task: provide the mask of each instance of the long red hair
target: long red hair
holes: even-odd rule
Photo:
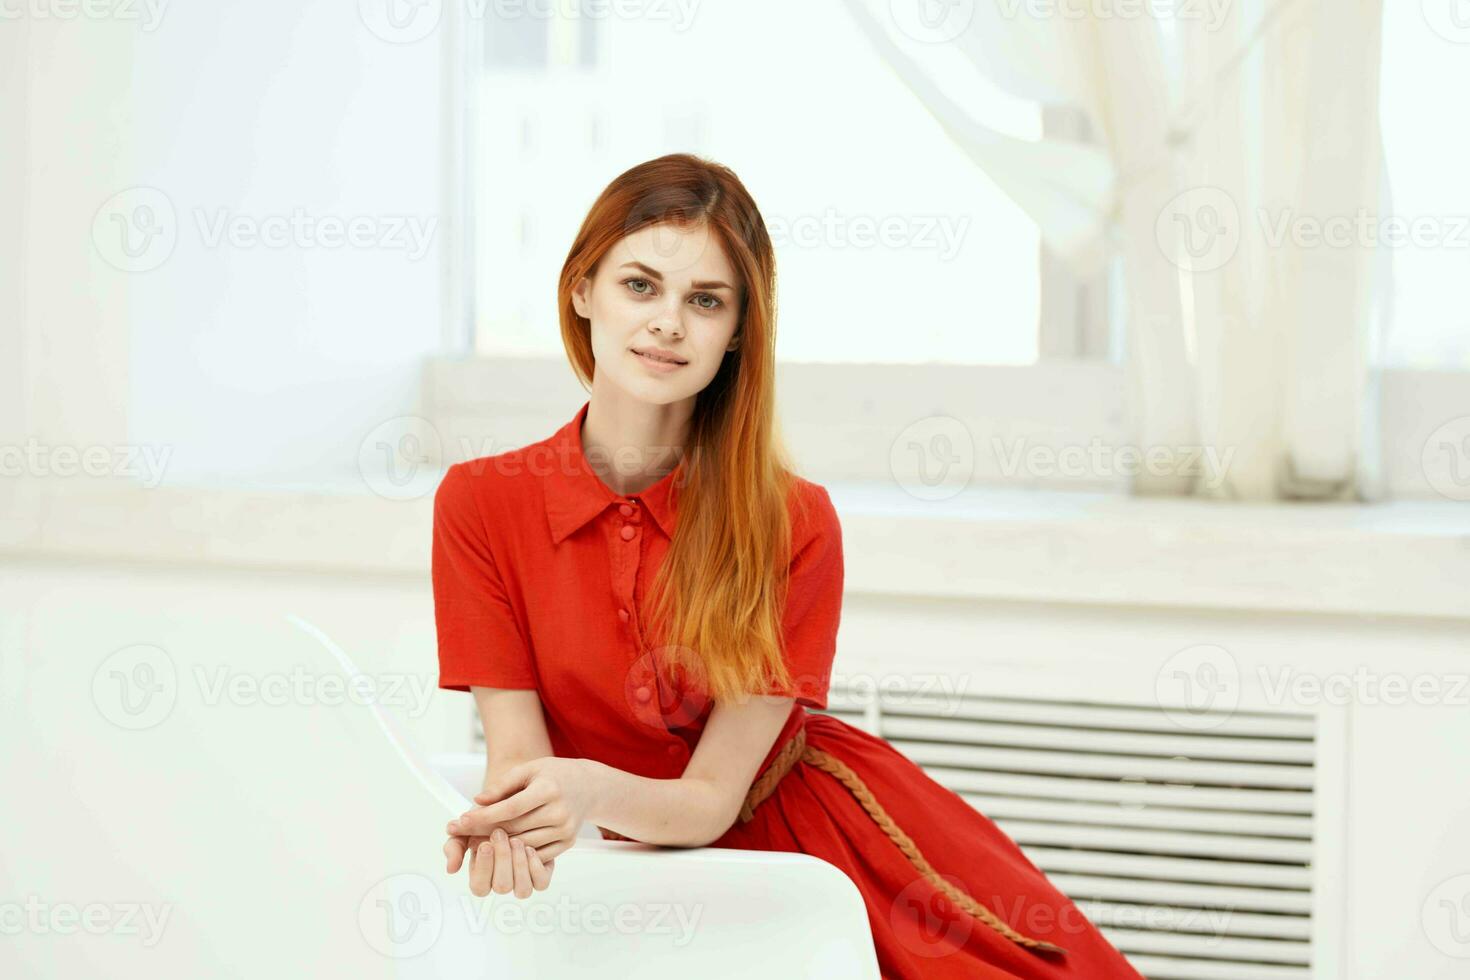
[[[639,164],[616,177],[594,202],[569,251],[559,280],[559,314],[563,343],[578,378],[590,388],[594,365],[589,321],[575,312],[572,291],[582,278],[593,276],[600,260],[620,239],[650,225],[706,226],[723,248],[742,279],[737,349],[727,353],[714,379],[697,395],[688,438],[676,475],[677,518],[673,539],[650,596],[649,622],[660,625],[661,660],[673,672],[692,672],[709,697],[719,700],[767,690],[766,683],[793,684],[783,657],[781,621],[792,536],[790,505],[795,487],[794,467],[775,429],[774,402],[776,302],[775,255],[765,224],[747,189],[729,168],[690,154],[671,154]]]

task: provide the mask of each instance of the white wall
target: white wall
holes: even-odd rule
[[[142,573],[98,565],[85,569],[6,565],[0,572],[0,740],[6,805],[0,808],[0,901],[4,906],[0,974],[20,976],[393,976],[396,963],[371,945],[359,922],[374,887],[397,873],[429,874],[440,868],[444,813],[416,788],[367,715],[320,686],[315,701],[268,687],[300,668],[313,685],[336,669],[327,650],[285,618],[291,612],[311,622],[360,659],[363,670],[385,679],[392,663],[432,680],[432,638],[425,630],[426,586],[409,583],[302,581],[301,577],[204,575],[188,570]],[[100,906],[113,924],[94,933],[78,926],[78,913]],[[23,902],[43,906],[36,919],[15,911]],[[152,927],[141,914],[122,920],[129,906],[152,911]],[[401,713],[409,722],[423,701],[406,702]]]
[[[392,805],[402,774],[349,708],[290,699],[276,706],[251,693],[210,695],[220,678],[261,680],[303,665],[317,682],[335,671],[317,643],[287,617],[298,616],[330,636],[371,678],[404,680],[390,706],[423,749],[464,751],[470,744],[470,702],[463,694],[437,691],[431,599],[425,578],[12,560],[0,564],[0,739],[6,747],[7,798],[21,801],[0,809],[0,896],[33,893],[73,902],[122,900],[174,902],[174,918],[151,964],[194,969],[262,962],[288,948],[316,964],[363,953],[353,922],[359,897],[386,869],[421,868],[435,860],[437,826],[416,830],[432,816]],[[966,694],[1029,692],[1149,702],[1162,664],[1183,647],[1212,643],[1229,650],[1247,676],[1262,666],[1328,675],[1365,666],[1380,675],[1463,677],[1467,630],[1462,623],[1423,619],[1069,606],[1062,604],[847,596],[836,672],[881,677],[944,668]],[[1424,907],[1436,884],[1470,872],[1470,786],[1461,776],[1470,747],[1470,715],[1462,705],[1353,705],[1347,709],[1346,742],[1324,743],[1322,768],[1342,797],[1320,796],[1324,878],[1321,883],[1341,917],[1318,922],[1342,937],[1343,963],[1319,976],[1449,978],[1463,966],[1429,941]],[[178,678],[171,712],[140,728],[118,723],[117,652],[141,643],[166,650]],[[142,953],[123,936],[86,937],[72,943],[27,932],[21,962],[50,976],[53,966],[135,961]],[[224,828],[243,828],[230,843],[216,839]],[[1245,686],[1242,705],[1261,694]]]
[[[1159,679],[1180,652],[1204,645],[1224,648],[1240,670],[1233,687],[1242,707],[1307,712],[1319,715],[1314,927],[1328,940],[1312,975],[1323,980],[1377,980],[1389,977],[1443,980],[1465,976],[1465,960],[1447,938],[1464,943],[1465,915],[1453,909],[1470,885],[1470,783],[1463,776],[1470,753],[1470,628],[1462,621],[1424,618],[1067,605],[1062,603],[991,602],[850,595],[845,603],[838,672],[879,678],[941,668],[961,693],[1157,704]],[[1390,685],[1417,683],[1429,696],[1416,698]],[[1327,694],[1319,695],[1302,678],[1322,678]]]
[[[446,181],[440,111],[443,31],[412,44],[387,43],[366,28],[355,3],[165,4],[158,20],[28,17],[5,23],[7,145],[0,209],[19,218],[2,232],[4,253],[22,255],[22,269],[2,276],[5,349],[5,440],[84,445],[121,443],[172,447],[168,477],[309,475],[351,470],[363,436],[381,421],[416,410],[421,358],[442,350]],[[298,212],[314,220],[362,221],[360,245],[340,244],[317,231],[290,234],[285,246],[261,244],[257,231]],[[136,219],[151,205],[165,233],[133,259],[121,252],[121,221]],[[247,233],[213,242],[209,233],[218,219],[241,220]]]

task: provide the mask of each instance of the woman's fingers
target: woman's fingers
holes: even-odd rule
[[[493,844],[488,840],[483,840],[474,849],[471,863],[470,878],[470,892],[477,897],[484,897],[490,893],[495,862]]]
[[[542,861],[535,847],[527,847],[527,860],[532,887],[538,892],[548,887],[551,876],[551,867]]]
[[[455,873],[467,862],[473,864],[475,850],[479,844],[488,839],[483,837],[456,836],[449,838],[446,842],[444,850],[449,862],[446,868],[450,874]]]
[[[446,828],[447,834],[490,834],[497,827],[507,824],[514,819],[523,816],[547,802],[552,792],[544,784],[532,783],[515,794],[488,806],[476,806],[451,821]]]
[[[469,845],[466,837],[452,837],[446,840],[443,849],[447,862],[446,871],[451,874],[457,873],[463,863]]]
[[[547,846],[563,838],[563,833],[551,828],[543,828],[516,834],[515,837],[531,848],[543,849]]]
[[[551,843],[544,847],[539,847],[538,850],[544,863],[548,864],[557,857],[573,846],[575,838],[565,839]]]
[[[514,838],[511,843],[513,874],[513,890],[516,897],[522,899],[529,898],[533,890],[528,861],[527,848],[519,838]]]
[[[514,893],[518,898],[525,899],[549,886],[554,863],[554,854],[550,859],[542,856],[549,848],[540,846],[539,839],[554,840],[556,836],[549,831],[541,831],[522,837],[511,838],[500,831],[489,837],[450,837],[444,846],[449,872],[454,873],[467,863],[471,894],[481,898],[493,891],[499,894]]]
[[[548,813],[548,807],[544,805],[536,808],[523,815],[504,822],[500,827],[512,836],[521,836],[531,831],[546,827],[551,827],[555,825],[555,821]]]
[[[511,849],[508,837],[503,830],[497,829],[492,835],[494,854],[494,866],[491,881],[492,890],[497,894],[507,894],[512,891],[514,884],[513,874],[514,870],[511,858]]]

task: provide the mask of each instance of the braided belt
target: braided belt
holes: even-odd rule
[[[917,846],[884,809],[858,775],[844,763],[828,753],[806,745],[805,727],[803,723],[752,784],[739,813],[739,821],[748,824],[754,817],[756,808],[773,794],[780,782],[798,762],[804,762],[828,773],[842,783],[921,875],[964,911],[1007,938],[1026,948],[1063,955],[1067,950],[1054,944],[1023,935],[1002,921],[981,903],[939,875],[924,857]],[[631,839],[599,827],[604,839],[627,841]]]

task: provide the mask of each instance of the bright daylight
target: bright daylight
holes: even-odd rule
[[[1464,980],[1470,969],[1470,257],[1469,0],[0,0],[0,976],[417,980]]]

